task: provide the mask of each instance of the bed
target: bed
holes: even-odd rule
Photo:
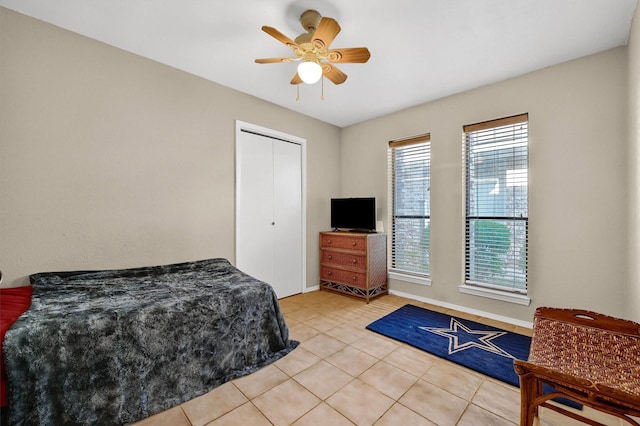
[[[251,373],[289,353],[299,343],[289,339],[287,327],[274,291],[270,285],[255,279],[235,268],[225,258],[168,265],[117,270],[41,273],[30,276],[33,289],[32,304],[5,334],[4,348],[9,400],[9,423],[18,425],[41,424],[123,424],[137,421],[203,394],[226,381]]]

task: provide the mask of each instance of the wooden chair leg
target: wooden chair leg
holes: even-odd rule
[[[536,401],[539,397],[543,395],[543,383],[536,377],[532,380],[534,380],[535,385],[535,391],[533,396],[532,397],[531,401]],[[538,420],[537,424],[539,424],[539,405],[536,404],[532,406],[532,411],[534,418]]]
[[[538,407],[532,404],[542,392],[542,385],[531,373],[520,375],[521,410],[520,408],[521,413],[520,426],[532,426],[534,423],[534,419],[538,418]]]

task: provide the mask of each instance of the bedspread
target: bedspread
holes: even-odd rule
[[[288,339],[288,330],[272,287],[241,272],[224,259],[211,259],[178,264],[118,270],[32,274],[33,295],[32,304],[5,335],[4,349],[9,388],[9,421],[17,425],[42,424],[122,424],[136,421],[180,404],[204,393],[225,382],[250,373],[284,356],[298,344]]]

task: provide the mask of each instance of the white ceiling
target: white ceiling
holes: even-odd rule
[[[626,44],[637,0],[335,0],[0,0],[2,6],[249,94],[341,127],[597,52]],[[300,13],[311,8],[338,21],[342,30],[330,47],[368,47],[372,56],[367,64],[343,64],[338,67],[350,77],[337,87],[325,79],[323,102],[320,84],[300,86],[301,101],[296,102],[296,88],[289,84],[298,63],[256,64],[254,58],[288,56],[292,51],[261,30],[262,24],[274,27],[292,39],[304,31],[299,22]]]

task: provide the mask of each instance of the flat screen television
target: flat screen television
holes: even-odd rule
[[[331,198],[331,228],[336,229],[353,230],[358,231],[375,232],[376,228],[376,204],[375,197],[362,197],[358,198]]]

